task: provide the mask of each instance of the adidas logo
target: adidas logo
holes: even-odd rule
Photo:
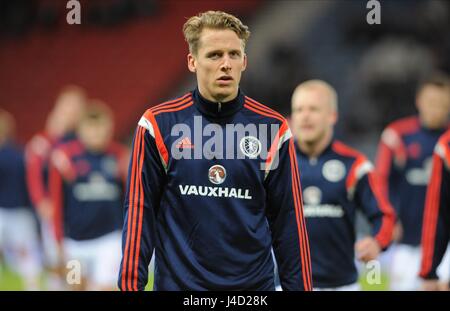
[[[193,149],[194,147],[194,146],[191,141],[188,137],[184,137],[182,140],[177,143],[176,148],[183,149],[185,148],[189,148]]]

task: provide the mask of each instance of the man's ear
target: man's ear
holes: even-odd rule
[[[333,126],[335,126],[339,118],[338,116],[338,112],[337,111],[333,111],[331,117],[331,121]]]
[[[421,105],[422,101],[420,97],[420,95],[419,93],[416,97],[415,104],[415,106],[417,110],[418,111],[420,112],[422,108]]]
[[[196,71],[196,61],[195,56],[191,53],[190,52],[187,56],[187,63],[189,71],[193,72],[194,74]]]
[[[247,62],[248,60],[247,58],[247,54],[244,53],[243,67],[242,71],[246,71],[245,70],[247,66]]]

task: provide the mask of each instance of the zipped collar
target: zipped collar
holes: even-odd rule
[[[234,114],[242,108],[244,103],[244,95],[239,88],[237,97],[230,101],[226,102],[213,102],[206,99],[202,96],[197,88],[192,92],[193,96],[194,102],[197,108],[203,115],[214,118],[222,118],[230,116]]]

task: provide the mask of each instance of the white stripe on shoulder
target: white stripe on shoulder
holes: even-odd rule
[[[361,178],[362,178],[367,174],[373,171],[374,167],[372,163],[368,160],[367,160],[363,162],[356,168],[355,173],[355,181],[352,185],[351,184],[349,189],[347,189],[348,198],[351,202],[354,198],[355,193],[356,189],[356,186]]]
[[[148,130],[150,135],[154,138],[155,138],[155,135],[153,126],[149,120],[147,120],[143,115],[137,124],[147,129]]]
[[[450,158],[450,151],[445,145],[440,142],[438,142],[435,147],[434,153],[438,155],[441,158],[447,169],[448,170],[450,170],[450,163],[448,159]]]
[[[267,164],[264,169],[265,170],[265,174],[264,179],[266,179],[271,170],[276,168],[278,166],[278,162],[276,165],[276,167],[273,167],[275,159],[277,162],[279,161],[278,156],[279,151],[285,142],[286,142],[293,136],[291,131],[289,127],[288,127],[284,134],[281,136],[278,142],[276,153],[277,154],[272,155],[271,161],[268,163]]]
[[[401,146],[401,139],[398,133],[393,129],[388,127],[388,128],[385,129],[382,134],[381,139],[386,145],[392,149],[396,149],[400,144]]]
[[[355,175],[356,173],[356,179],[359,180],[367,174],[373,171],[374,169],[374,168],[373,164],[369,161],[368,160],[364,162],[357,167],[356,170]]]
[[[288,128],[285,133],[281,136],[279,141],[278,144],[278,150],[280,150],[282,145],[287,141],[293,136],[291,131],[290,128]]]
[[[445,159],[445,148],[441,143],[437,143],[435,147],[434,151],[437,155],[443,159]]]
[[[139,122],[138,121],[138,125],[143,127],[148,130],[149,134],[156,140],[154,128],[151,122],[143,116],[142,116]],[[165,162],[163,157],[158,147],[158,153],[160,157],[161,162],[167,174],[167,169],[168,163]]]

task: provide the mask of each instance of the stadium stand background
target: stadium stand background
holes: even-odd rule
[[[0,5],[1,18],[0,61],[0,105],[15,115],[19,125],[19,138],[23,143],[34,133],[42,128],[47,114],[54,103],[55,98],[61,87],[67,84],[77,84],[85,88],[90,96],[102,99],[114,109],[117,123],[117,132],[120,138],[125,138],[134,127],[140,115],[150,103],[155,103],[168,96],[173,88],[186,74],[186,47],[181,30],[186,18],[201,11],[211,8],[231,11],[241,16],[254,12],[261,1],[159,1],[151,0],[137,1],[123,0],[101,1],[97,0],[81,1],[81,25],[66,25],[66,1],[2,1]]]
[[[381,25],[368,25],[366,21],[366,1],[271,1],[253,0],[237,1],[117,0],[105,1],[99,0],[81,1],[82,24],[70,26],[66,22],[66,1],[50,0],[16,1],[0,0],[0,105],[14,114],[19,122],[19,139],[24,142],[41,127],[59,89],[65,84],[74,83],[86,88],[90,95],[103,99],[116,111],[118,138],[126,139],[134,128],[137,119],[144,109],[164,99],[176,96],[194,84],[194,77],[186,71],[185,58],[187,48],[182,36],[181,27],[187,17],[207,9],[227,10],[241,17],[251,28],[252,36],[248,46],[249,65],[241,86],[249,94],[288,115],[291,92],[298,83],[308,78],[318,78],[326,80],[336,87],[339,97],[341,120],[338,126],[337,135],[374,157],[376,141],[383,127],[391,120],[414,112],[414,88],[419,79],[434,68],[450,72],[449,57],[450,53],[449,24],[450,5],[447,1],[433,0],[427,1],[415,0],[381,1]]]

